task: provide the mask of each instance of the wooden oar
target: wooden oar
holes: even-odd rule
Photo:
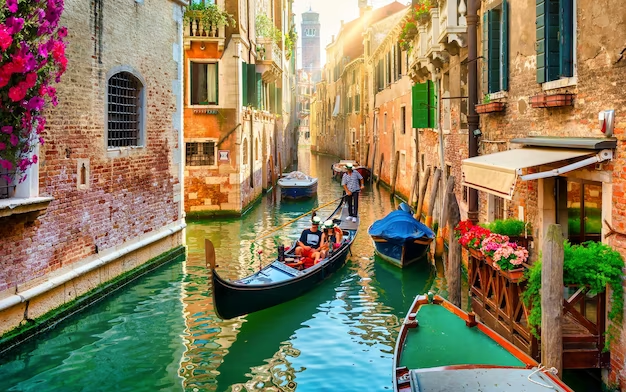
[[[205,254],[206,264],[211,270],[215,270],[216,266],[216,262],[215,249],[213,244],[209,239],[205,239]]]
[[[313,209],[284,224],[265,234],[261,236],[256,238],[253,242],[256,242],[266,237],[287,226],[308,215],[315,212],[316,211],[340,200],[346,196],[344,195],[323,205]]]

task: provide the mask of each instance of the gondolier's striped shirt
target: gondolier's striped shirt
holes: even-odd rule
[[[355,170],[353,170],[351,175],[347,172],[343,174],[341,185],[347,185],[348,190],[351,192],[355,192],[360,191],[360,182],[363,178],[359,172]]]

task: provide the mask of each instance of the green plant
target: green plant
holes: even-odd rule
[[[295,28],[295,26],[292,26],[289,31],[289,32],[285,34],[285,50],[287,58],[290,58],[292,54],[298,39],[297,34]]]
[[[491,99],[489,94],[485,94],[482,101],[483,104],[487,104],[491,102]]]
[[[608,317],[611,322],[606,332],[606,343],[603,350],[608,351],[612,342],[619,336],[619,328],[623,324],[624,292],[622,284],[624,261],[620,253],[605,244],[594,242],[587,242],[580,245],[572,245],[567,240],[564,244],[564,260],[563,275],[564,285],[572,286],[585,287],[587,292],[593,295],[604,292],[607,285],[611,287],[612,292]],[[528,321],[532,333],[539,339],[537,328],[541,323],[541,261],[536,261],[526,274],[527,282],[527,288],[522,295],[522,299],[526,305],[531,308]]]
[[[428,15],[430,13],[430,9],[433,8],[437,6],[437,1],[435,0],[421,0],[419,3],[414,6],[414,10],[416,18],[417,18]]]
[[[236,26],[236,19],[230,14],[220,8],[216,4],[192,3],[184,10],[183,19],[187,24],[198,19],[203,26],[215,28],[223,26]]]
[[[491,232],[512,237],[523,236],[531,233],[530,226],[523,221],[518,220],[510,218],[505,220],[496,220],[490,223],[482,224],[482,226],[488,228]]]
[[[277,44],[282,41],[282,34],[281,30],[276,27],[271,19],[267,15],[263,14],[257,14],[255,22],[255,30],[257,37],[262,37],[272,39],[273,42]]]
[[[399,36],[398,41],[400,45],[403,50],[408,50],[412,48],[412,39],[417,31],[417,27],[414,21],[408,20],[403,26]]]

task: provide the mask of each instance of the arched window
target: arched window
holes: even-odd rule
[[[244,165],[248,163],[248,143],[247,139],[244,139],[243,142],[243,154],[242,165]]]
[[[132,73],[126,70],[114,74],[107,79],[107,108],[106,112],[107,118],[107,148],[113,148],[135,146],[140,146],[144,145],[144,115],[145,111],[144,86],[141,80]]]

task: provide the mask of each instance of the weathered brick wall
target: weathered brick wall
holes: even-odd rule
[[[5,218],[0,225],[0,291],[15,290],[16,285],[32,283],[35,279],[64,266],[68,266],[86,257],[122,244],[141,235],[156,231],[179,219],[180,187],[178,172],[179,151],[178,133],[175,129],[176,98],[173,89],[177,84],[178,74],[177,65],[173,57],[173,44],[178,42],[178,29],[173,17],[176,7],[172,2],[165,0],[142,4],[114,0],[89,2],[66,0],[62,22],[68,29],[68,69],[58,87],[59,106],[48,110],[48,120],[40,153],[40,195],[54,197],[45,215],[31,224],[18,223],[15,219]],[[131,67],[144,79],[147,103],[145,147],[107,153],[104,122],[106,75],[113,68],[122,65]],[[79,190],[77,186],[78,159],[87,159],[90,172],[88,189]],[[99,19],[93,14],[98,9]]]
[[[604,209],[610,208],[613,227],[622,231],[626,230],[626,207],[624,166],[626,162],[626,153],[623,149],[624,140],[626,97],[624,93],[624,81],[626,77],[626,60],[624,56],[626,49],[626,14],[623,3],[618,0],[577,0],[577,16],[576,59],[577,75],[575,83],[570,86],[547,91],[549,93],[567,92],[576,94],[573,106],[561,108],[532,108],[529,103],[531,96],[542,93],[542,87],[536,81],[535,22],[527,15],[535,15],[535,1],[527,0],[510,3],[510,88],[504,100],[507,104],[506,111],[501,114],[481,115],[481,127],[484,139],[506,141],[516,137],[535,136],[555,136],[602,137],[597,120],[598,112],[607,109],[616,109],[616,123],[615,136],[619,139],[613,162],[604,164],[600,171],[590,168],[590,172],[603,173],[612,178],[613,206],[603,205]],[[514,199],[509,206],[509,213],[517,217],[517,206],[524,206],[529,219],[537,229],[539,218],[537,208],[537,181],[518,183]],[[620,340],[612,345],[609,382],[618,384],[626,390],[626,328],[623,329]],[[626,257],[626,238],[615,235],[608,242]],[[481,218],[486,217],[486,204],[484,196],[481,200]],[[481,154],[489,152],[483,142]],[[542,235],[535,228],[535,235]]]

